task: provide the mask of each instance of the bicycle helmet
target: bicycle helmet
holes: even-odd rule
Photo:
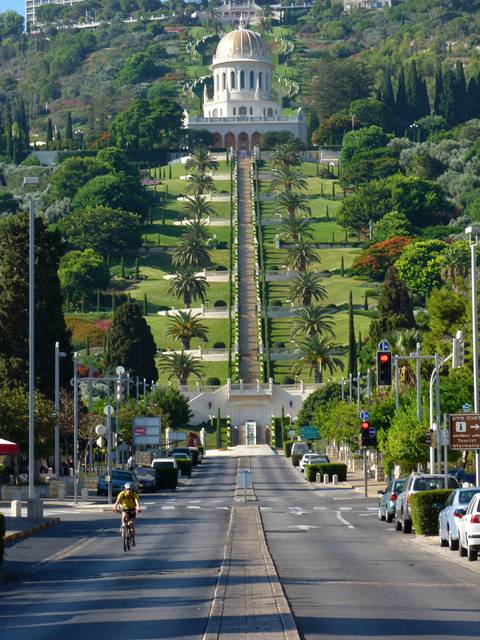
[[[132,483],[130,482],[126,482],[124,486],[124,489],[127,490],[132,489]]]

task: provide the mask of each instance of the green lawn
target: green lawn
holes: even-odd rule
[[[191,342],[191,347],[196,348],[201,347],[207,349],[212,349],[214,344],[218,342],[223,342],[228,349],[228,341],[229,321],[226,319],[209,319],[201,318],[200,321],[207,327],[208,333],[208,339],[206,343],[198,338],[193,338]],[[165,331],[172,323],[172,319],[168,317],[151,315],[147,317],[147,321],[152,330],[153,335],[158,349],[164,349],[168,348],[181,349],[181,343],[175,341],[170,337],[165,336]],[[227,341],[224,337],[227,336]]]

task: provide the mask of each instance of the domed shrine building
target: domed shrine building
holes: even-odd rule
[[[261,134],[268,132],[289,131],[295,136],[306,142],[306,124],[303,112],[300,108],[295,115],[283,116],[281,104],[272,95],[272,61],[264,41],[259,34],[241,27],[225,35],[219,42],[210,68],[213,74],[213,97],[209,96],[205,87],[203,105],[203,117],[186,116],[185,126],[193,131],[206,130],[214,135],[213,146],[218,148],[225,147],[241,150],[250,150],[259,145]]]

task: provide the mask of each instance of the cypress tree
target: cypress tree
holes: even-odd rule
[[[122,364],[133,379],[137,377],[157,382],[158,374],[155,363],[155,358],[157,350],[150,328],[141,313],[137,303],[128,302],[119,306],[114,313],[112,326],[107,335],[105,362],[107,367],[114,368]]]
[[[71,112],[69,110],[66,115],[65,134],[65,136],[69,149],[73,149],[73,129]]]
[[[125,263],[124,258],[122,255],[120,263],[121,273],[121,277],[124,278],[125,278]]]
[[[112,291],[111,298],[111,309],[113,313],[116,309],[116,294],[113,292]]]
[[[340,269],[341,277],[344,277],[344,257],[342,254],[341,259],[341,265]]]
[[[82,292],[81,301],[81,313],[85,313],[85,292]]]
[[[364,300],[364,310],[368,311],[369,307],[368,302],[368,293],[369,292],[365,291]]]
[[[5,151],[8,158],[11,159],[13,158],[13,147],[12,128],[12,124],[11,113],[10,109],[7,104],[6,110],[5,108],[4,125]]]
[[[458,111],[456,91],[457,87],[457,80],[455,72],[452,70],[448,70],[443,79],[443,89],[440,104],[441,114],[446,120],[449,125],[452,126],[457,123]]]
[[[135,261],[135,277],[138,281],[139,277],[139,265],[138,258],[136,258]]]
[[[441,103],[443,91],[443,75],[441,66],[439,65],[436,70],[435,77],[434,107],[434,115],[443,115],[442,112]]]
[[[393,87],[390,67],[387,67],[384,73],[381,91],[381,98],[383,102],[393,109],[395,108],[395,97]]]
[[[352,293],[350,290],[349,299],[349,308],[348,312],[349,326],[349,340],[348,363],[348,373],[354,375],[357,373],[357,356],[356,341],[354,323],[353,302],[353,298]]]
[[[360,353],[362,349],[362,335],[360,331],[359,330],[358,339],[358,353]]]
[[[96,312],[99,313],[100,311],[100,290],[97,290],[96,295]]]
[[[378,320],[372,322],[370,329],[370,335],[372,339],[377,340],[383,339],[388,334],[398,329],[410,329],[415,327],[415,323],[413,311],[413,306],[407,289],[403,283],[398,277],[394,267],[390,267],[387,272],[380,293],[378,305]]]
[[[395,110],[399,117],[405,120],[408,120],[408,108],[406,92],[405,79],[405,73],[403,65],[400,70],[398,81],[395,103]]]
[[[28,258],[29,232],[28,215],[19,213],[13,216],[3,217],[0,222],[0,381],[11,387],[15,382],[26,386],[28,379]],[[35,384],[38,389],[49,397],[53,397],[54,383],[54,343],[59,340],[61,350],[67,353],[69,362],[71,354],[70,335],[65,323],[62,307],[62,298],[58,273],[59,262],[63,252],[61,239],[58,233],[48,229],[41,218],[37,217],[35,223]],[[66,386],[71,375],[69,366],[61,366],[61,385]]]
[[[50,116],[47,120],[46,139],[46,149],[48,150],[51,148],[53,140],[53,125]]]
[[[429,96],[426,81],[424,78],[418,77],[418,118],[424,117],[431,114],[431,112]]]
[[[478,118],[480,114],[480,83],[479,78],[471,77],[468,83],[467,90],[467,119]]]
[[[461,61],[457,61],[455,67],[456,89],[455,88],[456,98],[456,123],[464,122],[467,118],[467,87],[463,64]]]
[[[405,88],[407,111],[409,121],[414,121],[419,117],[418,106],[419,94],[418,96],[419,82],[415,60],[412,60],[407,69],[405,80]]]
[[[85,347],[86,355],[89,356],[90,354],[90,338],[87,334],[86,340],[86,344]]]
[[[143,314],[144,316],[148,316],[148,300],[147,295],[148,294],[144,293],[143,304]]]

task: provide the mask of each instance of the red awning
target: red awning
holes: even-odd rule
[[[0,455],[7,455],[18,454],[19,452],[19,448],[18,444],[9,441],[4,439],[0,438]]]

